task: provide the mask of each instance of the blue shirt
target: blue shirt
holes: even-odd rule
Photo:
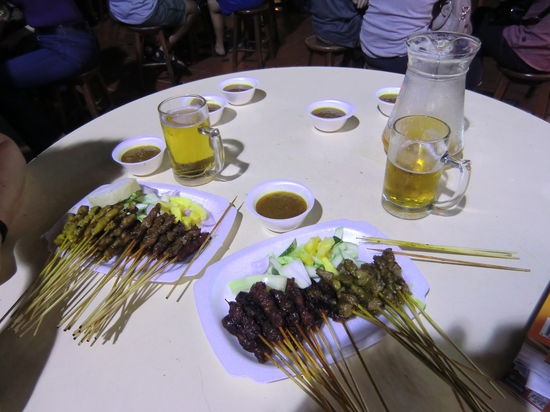
[[[328,41],[341,46],[352,48],[358,44],[361,25],[362,17],[351,0],[312,0],[310,7],[312,27],[315,35],[323,40]]]
[[[72,0],[11,0],[10,2],[19,7],[21,7],[27,24],[33,27],[38,28],[56,26],[60,24],[74,23],[84,21],[83,17],[78,8]]]
[[[227,15],[237,11],[253,8],[260,6],[265,0],[218,0],[219,7],[222,13]]]
[[[382,57],[392,57],[403,56],[407,54],[406,39],[408,35],[418,32],[429,30],[432,19],[432,10],[437,0],[371,0],[363,18],[360,36],[361,48],[366,55],[373,58]]]
[[[152,14],[157,4],[157,0],[109,0],[109,6],[111,15],[117,20],[129,24],[141,24],[146,21],[148,17]]]

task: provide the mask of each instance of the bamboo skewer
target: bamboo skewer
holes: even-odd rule
[[[130,307],[125,301],[135,302],[146,294],[148,282],[177,260],[174,258],[156,258],[145,255],[143,248],[133,253],[136,241],[131,241],[118,256],[106,275],[98,275],[95,270],[104,260],[106,245],[111,245],[116,235],[114,229],[124,230],[125,225],[120,214],[123,206],[115,206],[93,211],[79,211],[65,222],[63,236],[57,247],[40,273],[27,289],[2,318],[3,321],[11,313],[10,327],[17,333],[23,334],[31,330],[36,332],[48,314],[55,308],[61,307],[62,318],[58,326],[64,326],[64,330],[70,330],[87,310],[94,306],[74,335],[81,336],[84,340],[97,339],[101,333],[109,324],[120,309],[124,312]],[[115,278],[106,298],[96,303],[99,293]],[[192,262],[204,248],[207,242],[203,242],[193,257]],[[215,229],[233,205],[233,200],[217,223]],[[136,222],[129,219],[128,226]]]
[[[469,376],[468,372],[474,372],[483,377],[485,381],[489,382],[498,393],[502,395],[502,393],[490,378],[475,365],[449,338],[426,313],[418,302],[401,292],[400,297],[403,302],[403,306],[393,304],[380,296],[386,305],[382,313],[389,322],[391,327],[387,325],[376,317],[374,313],[359,305],[355,314],[369,321],[385,330],[388,334],[394,338],[452,388],[462,409],[465,404],[475,411],[491,411],[495,410],[475,391],[490,399],[490,394]],[[435,343],[423,322],[422,317],[447,341],[451,343],[457,351],[472,367],[467,367],[447,356]]]
[[[358,404],[360,405],[364,405],[366,410],[368,410],[367,405],[359,388],[357,382],[352,373],[344,354],[335,332],[332,326],[328,321],[324,313],[323,317],[334,343],[335,343],[346,371],[345,374],[341,369],[338,362],[334,362],[340,372],[340,376],[345,380]],[[366,365],[363,361],[362,356],[352,336],[348,335],[351,342],[357,355],[361,358],[363,367],[369,378],[370,383],[372,384],[385,410],[388,411],[387,406]],[[329,351],[333,359],[336,359],[330,350],[330,346],[322,333],[318,332],[325,346]],[[347,383],[346,374],[347,372],[353,385]],[[346,322],[343,322],[344,327],[347,328]]]
[[[406,252],[393,251],[394,254],[399,255],[408,256],[413,258],[426,260],[429,261],[435,261],[453,264],[458,264],[468,266],[480,267],[514,271],[529,272],[532,270],[525,268],[520,268],[507,266],[488,264],[484,263],[452,259],[433,256]],[[372,248],[368,248],[369,250],[381,252],[384,250],[382,249]]]
[[[270,342],[260,336],[262,340],[273,353],[265,356],[293,381],[320,406],[326,411],[335,411],[368,412],[369,410],[346,363],[340,347],[336,345],[340,354],[340,359],[336,356],[326,338],[318,328],[309,332],[299,331],[303,341],[299,340],[288,331],[281,329],[282,340],[278,342]],[[325,352],[329,355],[333,362],[329,362]]]
[[[408,247],[418,249],[468,255],[474,256],[499,258],[508,259],[519,259],[513,255],[517,252],[513,252],[498,250],[473,248],[438,245],[405,241],[374,237],[361,237],[357,239],[363,240],[369,243]]]
[[[167,267],[175,262],[175,258],[170,260],[164,259],[157,260],[152,267],[139,276],[137,280],[133,278],[134,273],[126,274],[126,281],[116,289],[112,290],[108,297],[104,299],[102,304],[88,317],[73,335],[75,338],[86,330],[83,340],[90,340],[95,335],[95,339],[99,338],[98,330],[101,330],[110,317],[116,313],[124,304],[129,297],[139,292],[140,288],[147,284],[147,282]],[[137,273],[141,273],[145,267],[148,267],[152,259],[150,258],[145,261],[140,268],[137,269]]]
[[[368,368],[364,359],[356,344],[354,339],[346,323],[344,321],[343,326],[349,339],[352,344],[368,377],[375,391],[385,410],[389,412],[389,409],[369,369]]]
[[[463,351],[460,348],[439,326],[418,303],[413,299],[411,299],[410,302],[428,321],[433,328],[449,343],[453,346],[453,347],[468,363],[472,367],[487,380],[499,395],[504,398],[505,396],[504,394],[491,378],[475,364],[471,358]]]
[[[165,298],[168,300],[181,281],[185,276],[193,263],[210,240],[212,236],[213,232],[215,232],[231,208],[234,207],[234,203],[238,197],[236,195],[234,198],[228,205],[212,229],[208,234],[206,238],[192,258],[187,265],[178,279],[174,283],[172,287],[168,293]],[[181,297],[181,295],[178,299],[178,302]]]

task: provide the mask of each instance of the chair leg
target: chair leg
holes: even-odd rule
[[[271,14],[275,12],[270,10],[266,18],[268,35],[268,39],[269,55],[272,58],[276,58],[278,42],[275,26],[276,22],[274,20],[273,14]]]
[[[544,119],[546,115],[549,104],[550,96],[550,81],[538,85],[538,89],[536,92],[536,96],[534,100],[534,108],[533,112],[536,116]]]
[[[106,111],[112,109],[114,105],[109,90],[106,85],[104,80],[100,73],[98,73],[97,78],[98,81],[102,91],[107,101],[108,106],[106,107]]]
[[[258,55],[259,68],[263,68],[264,66],[263,54],[262,49],[262,40],[260,24],[260,16],[258,15],[253,15],[254,32],[256,48]]]
[[[236,71],[238,64],[238,46],[240,34],[240,20],[234,12],[232,16],[233,30],[233,40],[232,61],[232,65],[233,71]]]
[[[91,79],[82,81],[80,85],[81,87],[87,109],[89,113],[92,118],[96,118],[99,116],[99,112],[95,103],[92,91],[91,90],[91,82],[90,84]]]
[[[53,85],[50,89],[52,97],[53,103],[53,107],[55,108],[55,112],[58,116],[58,119],[62,130],[67,130],[68,126],[68,122],[63,102],[63,97],[59,88],[59,85]]]
[[[493,97],[498,100],[502,100],[503,97],[509,85],[510,81],[505,75],[501,74],[500,73],[500,78],[498,82],[497,87],[494,93]]]
[[[328,66],[333,66],[333,53],[329,52],[326,54],[328,58]]]
[[[143,56],[144,38],[138,33],[134,33],[135,42],[136,50],[136,59],[138,67],[138,72],[140,85],[143,90],[145,86],[143,67]]]
[[[175,74],[172,62],[172,53],[169,46],[165,34],[161,29],[158,34],[158,40],[160,44],[162,50],[164,54],[165,63],[170,81],[174,86],[178,84]]]
[[[271,38],[274,45],[273,48],[275,51],[272,56],[275,57],[276,52],[280,45],[279,40],[278,29],[277,25],[275,5],[273,0],[270,0],[269,3],[269,18],[268,16],[270,31],[271,31],[270,35],[274,36]]]

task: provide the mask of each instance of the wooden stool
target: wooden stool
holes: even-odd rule
[[[311,66],[314,54],[319,54],[324,56],[325,60],[325,65],[330,66],[334,66],[334,56],[338,54],[344,54],[348,49],[345,47],[326,43],[320,40],[314,35],[311,35],[305,38],[305,43],[309,51],[308,65]]]
[[[164,27],[158,26],[151,26],[147,27],[130,25],[125,24],[124,26],[134,33],[136,52],[136,59],[138,64],[140,80],[140,84],[144,89],[143,58],[145,39],[149,37],[154,38],[156,43],[160,48],[164,54],[164,61],[170,82],[174,85],[180,84],[176,78],[173,63],[173,53],[169,46]]]
[[[79,75],[72,80],[72,86],[82,93],[85,103],[88,112],[93,119],[99,116],[101,111],[110,110],[113,106],[110,94],[105,84],[98,67],[97,66]],[[100,108],[97,103],[98,99],[106,98],[107,106]],[[97,91],[97,95],[93,93]]]
[[[544,118],[548,110],[550,94],[550,73],[543,73],[537,74],[516,72],[506,68],[498,66],[501,73],[499,81],[493,97],[498,100],[502,100],[511,82],[524,84],[528,84],[530,88],[528,95],[535,94],[534,101],[534,109],[532,113],[540,118]]]
[[[262,42],[267,42],[269,48],[269,52],[268,56],[274,57],[276,53],[275,40],[277,36],[275,24],[275,10],[270,0],[256,8],[237,11],[232,14],[233,26],[233,39],[232,62],[233,70],[236,70],[238,65],[238,52],[255,52],[258,56],[258,68],[263,68],[265,63],[262,48]],[[252,20],[254,28],[254,48],[239,47],[241,26],[247,19]],[[262,31],[262,22],[267,28],[267,32]]]
[[[84,120],[80,116],[81,103],[83,98],[85,109],[91,119],[97,118],[102,113],[107,111],[113,107],[113,103],[109,92],[102,77],[98,65],[76,76],[54,84],[49,85],[44,89],[45,97],[48,101],[47,105],[53,109],[53,115],[58,118],[59,126],[65,131],[71,130],[77,124]],[[69,119],[73,122],[69,125]],[[105,103],[100,104],[101,100]]]

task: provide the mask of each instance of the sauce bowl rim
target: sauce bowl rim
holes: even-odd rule
[[[118,143],[112,151],[112,159],[116,162],[124,166],[141,165],[151,161],[155,159],[163,154],[166,148],[166,144],[164,140],[158,136],[152,135],[141,135],[127,138]],[[121,160],[121,157],[125,152],[133,147],[137,147],[140,145],[139,141],[142,140],[149,140],[155,142],[155,144],[150,144],[159,148],[161,150],[156,155],[150,158],[140,162],[125,162]],[[140,144],[145,145],[147,144]]]
[[[240,76],[236,77],[233,77],[222,80],[218,83],[218,88],[222,93],[235,94],[243,93],[248,92],[252,89],[258,88],[260,82],[256,78],[244,76]],[[240,82],[251,86],[251,89],[244,90],[238,91],[227,91],[222,89],[228,85],[236,82]]]
[[[249,211],[257,217],[273,224],[297,220],[306,216],[312,209],[315,203],[315,196],[309,187],[302,183],[293,180],[283,179],[272,179],[260,183],[251,188],[247,195],[246,204]],[[278,191],[287,191],[298,195],[306,200],[307,207],[305,211],[300,214],[290,218],[276,219],[278,218],[269,218],[262,215],[256,211],[256,202],[263,196]],[[300,192],[291,189],[298,186],[301,190]]]
[[[307,109],[309,116],[315,119],[320,119],[328,121],[332,121],[336,120],[347,119],[351,117],[355,114],[355,106],[351,103],[341,99],[321,99],[313,102],[308,105]],[[346,109],[342,109],[341,107],[335,107],[342,110],[345,112],[345,115],[343,116],[331,118],[326,118],[318,116],[312,113],[313,109],[320,107],[324,107],[331,103],[346,107]]]

